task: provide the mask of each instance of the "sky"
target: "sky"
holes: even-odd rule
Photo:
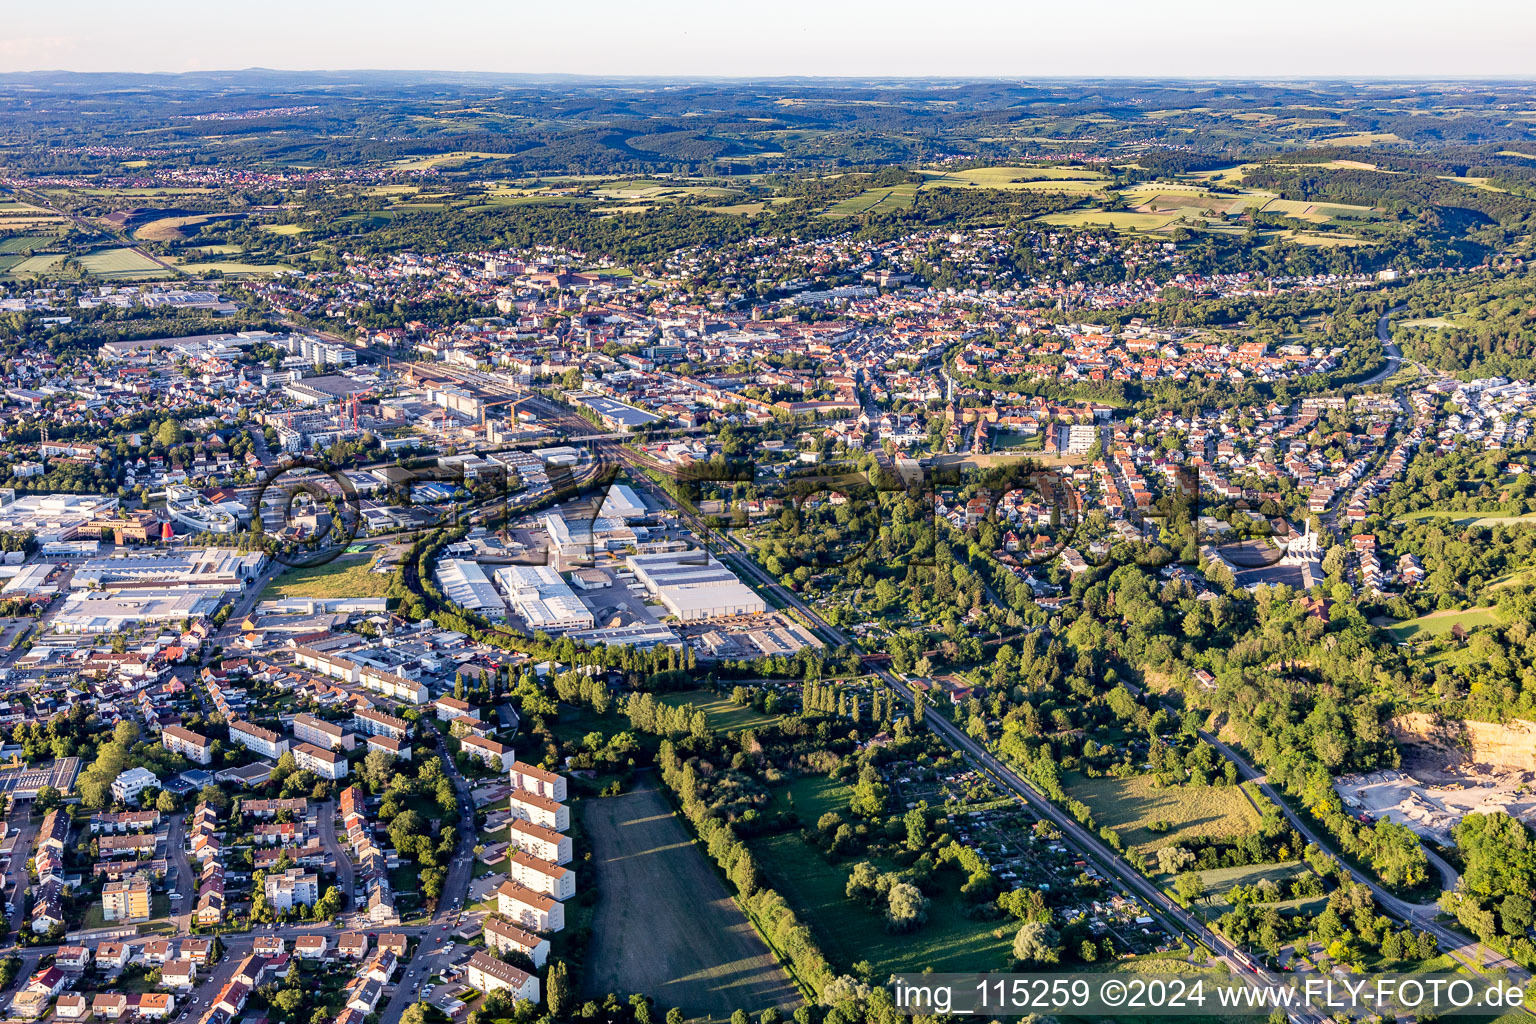
[[[264,0],[258,4],[170,0],[128,5],[120,0],[12,1],[0,29],[0,71],[48,70],[169,72],[260,67],[290,70],[380,69],[681,76],[934,76],[1001,77],[1098,76],[1343,77],[1536,77],[1536,4],[1528,0],[1483,0],[1466,8],[1436,0],[1254,0],[1209,4],[1101,0],[1091,3],[1056,0],[780,0],[750,4],[721,0],[597,0],[528,2],[524,0],[371,0]]]

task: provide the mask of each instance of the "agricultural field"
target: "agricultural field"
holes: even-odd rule
[[[224,261],[185,263],[178,264],[180,269],[191,274],[204,274],[216,272],[231,276],[270,276],[292,268],[284,264],[259,264]]]
[[[261,596],[261,600],[273,600],[297,597],[330,598],[339,597],[381,597],[386,594],[390,577],[388,573],[372,573],[373,557],[368,554],[356,555],[344,555],[324,565],[309,567],[295,567],[286,569],[269,583]]]
[[[25,234],[6,237],[0,237],[0,254],[16,254],[25,253],[33,249],[47,246],[56,242],[56,238],[52,236],[32,234]]]
[[[140,241],[159,242],[179,241],[194,237],[204,225],[222,221],[240,219],[246,215],[239,213],[196,213],[154,219],[140,225],[133,230],[133,238]]]
[[[591,921],[592,937],[582,983],[584,995],[600,999],[609,992],[647,992],[662,1006],[680,1006],[688,1017],[723,1022],[738,1008],[793,1007],[800,995],[736,903],[653,779],[635,790],[619,796],[582,800],[577,807],[592,847],[592,884],[610,896],[598,904]]]
[[[57,272],[62,266],[66,257],[61,254],[46,254],[29,257],[13,265],[8,272],[15,276],[44,275]]]
[[[952,171],[932,170],[921,171],[925,179],[922,187],[979,187],[1004,190],[1055,191],[1084,194],[1100,190],[1108,179],[1105,174],[1081,168],[1053,166],[1043,167],[1001,166]]]
[[[917,184],[903,184],[894,186],[869,189],[858,195],[836,202],[825,211],[822,215],[835,218],[881,212],[894,209],[907,209],[912,206],[918,188]]]
[[[1076,772],[1064,774],[1063,783],[1069,796],[1087,803],[1099,825],[1116,828],[1127,847],[1145,855],[1164,845],[1177,845],[1181,840],[1213,836],[1232,836],[1252,833],[1260,824],[1260,816],[1242,789],[1236,786],[1180,786],[1159,788],[1151,775],[1139,775],[1127,779],[1091,778]],[[1171,826],[1165,831],[1153,831],[1151,824],[1165,821]]]
[[[1072,210],[1048,215],[1038,218],[1040,222],[1053,225],[1072,227],[1099,226],[1125,231],[1151,231],[1166,227],[1174,220],[1173,213],[1154,213],[1130,211],[1111,211],[1100,209]]]
[[[96,250],[78,257],[74,260],[87,272],[106,279],[129,279],[159,276],[166,276],[166,272],[152,260],[129,248],[116,248]]]

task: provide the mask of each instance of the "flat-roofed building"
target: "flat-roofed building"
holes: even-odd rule
[[[511,601],[513,609],[524,621],[531,630],[557,633],[572,630],[587,630],[595,627],[594,617],[555,568],[547,565],[507,565],[495,570],[495,580]]]
[[[436,574],[444,596],[449,600],[465,608],[494,617],[505,616],[506,606],[479,564],[470,560],[449,558],[441,560],[436,567]]]
[[[102,890],[102,908],[104,920],[111,921],[135,922],[149,920],[152,915],[152,896],[150,881],[144,878],[134,878],[121,881],[105,883]]]
[[[705,550],[629,555],[625,561],[638,580],[680,621],[695,621],[728,616],[763,613],[768,608],[762,597],[745,585],[725,566]]]

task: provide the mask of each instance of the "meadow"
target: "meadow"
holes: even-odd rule
[[[1138,775],[1124,780],[1110,777],[1090,778],[1078,772],[1064,774],[1063,783],[1068,795],[1089,805],[1098,824],[1117,829],[1126,847],[1146,855],[1163,846],[1198,837],[1237,836],[1253,832],[1259,825],[1259,815],[1241,788],[1234,786],[1186,786],[1158,787],[1151,775]],[[1153,831],[1151,824],[1165,821],[1171,826],[1165,831]]]
[[[269,583],[261,596],[261,600],[273,600],[297,597],[330,598],[337,597],[382,597],[387,592],[390,574],[372,572],[373,557],[368,554],[356,555],[344,555],[324,565],[287,568]]]

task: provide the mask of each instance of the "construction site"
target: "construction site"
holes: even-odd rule
[[[1445,719],[1420,712],[1397,717],[1388,724],[1403,752],[1403,768],[1339,777],[1334,787],[1350,810],[1371,819],[1387,818],[1405,825],[1424,837],[1442,844],[1451,843],[1451,830],[1466,814],[1503,812],[1536,826],[1536,723],[1516,719],[1504,724]]]

